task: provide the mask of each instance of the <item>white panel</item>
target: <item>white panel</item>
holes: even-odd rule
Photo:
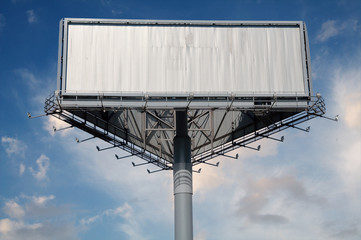
[[[298,94],[305,94],[301,51],[305,51],[300,38],[300,31],[298,27],[273,26],[269,27],[251,26],[236,27],[214,26],[190,26],[122,25],[102,25],[70,24],[68,31],[68,50],[66,88],[67,92],[139,92],[162,93],[214,93],[227,94],[231,93]]]

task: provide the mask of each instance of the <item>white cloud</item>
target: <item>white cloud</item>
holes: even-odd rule
[[[7,219],[0,219],[0,234],[4,236],[10,233],[16,229],[20,228],[21,223],[19,223],[15,221],[9,220],[11,219],[5,218]]]
[[[27,239],[32,240],[48,240],[50,235],[51,238],[56,240],[69,239],[73,240],[78,239],[77,234],[77,229],[69,222],[68,218],[61,218],[65,215],[70,213],[69,209],[65,208],[62,206],[46,206],[47,202],[55,198],[53,195],[47,196],[27,196],[23,195],[20,197],[6,202],[3,208],[4,213],[8,215],[8,218],[0,219],[0,239],[5,240]],[[17,202],[24,200],[26,201],[22,205]]]
[[[338,23],[334,20],[329,20],[325,22],[322,25],[321,29],[317,35],[316,38],[318,41],[323,42],[327,41],[330,38],[336,36],[340,33],[342,29],[335,24]]]
[[[67,128],[70,126],[69,124],[54,117],[50,116],[48,117],[47,118],[45,122],[44,120],[44,130],[45,130],[52,136],[54,136],[56,133],[62,135],[60,136],[64,136],[70,133],[72,129],[73,128]],[[60,129],[64,129],[65,130],[60,130]]]
[[[105,218],[109,218],[120,217],[118,229],[117,230],[122,232],[128,235],[129,239],[138,239],[136,240],[149,239],[143,235],[139,223],[133,214],[133,208],[126,202],[121,206],[114,209],[108,209],[97,215],[90,217],[81,219],[80,223],[84,226],[89,226],[96,223],[101,221]],[[113,220],[113,222],[115,221],[117,220]]]
[[[333,149],[333,157],[340,160],[331,162],[334,170],[342,181],[344,191],[348,194],[348,201],[354,208],[358,208],[361,212],[361,204],[359,200],[361,196],[361,122],[361,70],[357,64],[349,66],[338,65],[332,73],[333,79],[332,77],[334,101],[330,103],[333,109],[340,115],[340,119],[332,134],[338,139],[337,144]],[[358,58],[356,58],[354,63],[361,61],[361,53]]]
[[[104,6],[110,6],[112,2],[112,0],[101,0],[101,4]]]
[[[15,138],[7,137],[2,137],[1,139],[2,145],[5,149],[6,152],[8,156],[16,155],[19,156],[24,157],[25,151],[27,149],[27,145],[21,141]]]
[[[200,196],[200,200],[207,200],[206,196],[208,192],[219,187],[223,184],[228,183],[232,181],[232,179],[230,179],[225,175],[224,171],[220,171],[220,169],[218,168],[207,165],[202,165],[196,166],[202,168],[202,173],[200,174],[193,174],[193,193],[198,195]],[[227,158],[222,160],[227,161]],[[220,168],[222,168],[222,165],[220,165]],[[220,160],[222,159],[218,159],[216,160]]]
[[[72,225],[68,224],[55,224],[47,222],[41,223],[26,223],[22,221],[12,220],[8,218],[0,219],[0,235],[1,239],[8,240],[16,240],[20,239],[35,240],[48,240],[50,235],[52,240],[61,240],[65,239],[74,240],[78,239],[77,234],[77,229]]]
[[[55,198],[55,196],[54,195],[51,195],[47,196],[33,196],[32,198],[32,202],[36,204],[37,205],[43,205],[50,200],[56,199]]]
[[[19,167],[19,176],[22,176],[24,174],[26,167],[25,165],[21,163]]]
[[[11,200],[5,203],[5,207],[3,209],[6,214],[12,218],[20,219],[24,217],[25,213],[24,209],[17,203],[13,200]]]
[[[50,220],[53,218],[59,219],[72,213],[70,207],[65,205],[56,206],[52,200],[56,199],[54,195],[35,195],[31,196],[25,195],[20,196],[23,201],[23,207],[25,211],[25,219],[41,220],[43,219]]]
[[[347,239],[360,239],[358,238],[361,234],[361,231],[360,233],[361,228],[360,224],[356,221],[351,222],[347,221],[344,222],[340,224],[339,222],[333,221],[328,221],[323,224],[323,230],[327,236],[328,236],[333,239],[338,239],[342,240]]]
[[[278,143],[267,139],[263,139],[253,144],[253,147],[257,148],[259,144],[262,146],[260,151],[256,151],[245,148],[240,148],[227,154],[234,157],[237,153],[239,157],[238,159],[233,159],[225,157],[219,157],[209,162],[213,163],[220,162],[219,167],[215,167],[203,164],[196,166],[203,169],[201,174],[193,174],[193,192],[201,197],[199,199],[200,201],[207,200],[207,197],[210,192],[225,184],[228,185],[232,184],[234,181],[233,177],[242,172],[242,168],[245,160],[253,157],[264,158],[277,155],[278,149]]]
[[[361,27],[358,21],[358,20],[353,19],[350,19],[342,21],[334,20],[329,20],[323,23],[316,37],[316,40],[320,42],[325,42],[330,39],[337,36],[352,33],[356,33],[360,32]]]
[[[330,56],[324,57],[320,59],[319,65],[327,66],[319,74],[325,83],[325,90],[330,90],[324,94],[326,101],[327,113],[325,114],[333,118],[337,113],[340,117],[338,123],[321,119],[312,122],[312,127],[310,143],[304,145],[305,153],[310,152],[310,156],[313,160],[313,164],[308,166],[308,171],[314,172],[307,177],[308,181],[312,181],[315,191],[319,191],[327,200],[326,204],[316,212],[314,217],[319,219],[317,225],[324,235],[323,239],[361,239],[361,218],[359,213],[361,212],[361,140],[360,127],[361,112],[360,105],[361,99],[360,95],[361,91],[361,71],[359,65],[361,61],[361,46],[358,44],[347,46],[354,51],[343,58],[332,57],[335,59],[330,61]]]
[[[361,69],[355,67],[351,69],[340,68],[336,68],[334,72],[333,83],[334,83],[333,90],[338,108],[341,112],[340,113],[341,118],[345,119],[346,124],[348,128],[357,130],[361,130],[361,80]]]
[[[21,79],[25,81],[25,83],[29,86],[34,89],[38,86],[40,82],[38,78],[28,69],[25,68],[15,69],[14,72],[15,74],[21,77]]]
[[[64,146],[74,158],[79,159],[79,161],[75,162],[78,167],[79,177],[88,183],[93,188],[98,189],[110,197],[118,200],[121,204],[119,208],[109,209],[89,217],[84,218],[81,222],[88,228],[92,228],[94,224],[99,224],[109,218],[117,218],[119,221],[117,230],[126,233],[130,239],[145,239],[143,231],[150,226],[156,227],[160,225],[169,230],[173,224],[173,215],[172,211],[173,201],[172,176],[170,171],[153,174],[148,174],[146,170],[148,168],[152,169],[151,165],[134,168],[131,163],[133,161],[138,163],[143,161],[138,158],[127,158],[123,160],[116,160],[113,154],[124,155],[129,155],[118,149],[113,149],[101,152],[97,152],[95,146],[106,147],[106,143],[96,139],[78,144],[74,144],[73,138],[69,136],[64,136],[62,140]],[[78,130],[74,130],[80,139],[86,139],[90,135],[82,133]],[[105,213],[114,214],[110,216],[104,215]],[[148,235],[151,237],[155,233]],[[159,208],[154,206],[161,206]]]
[[[115,15],[122,15],[123,12],[120,10],[116,10],[112,9],[112,14]]]
[[[80,221],[81,225],[89,225],[94,223],[99,220],[102,215],[97,215],[95,216],[81,219]]]
[[[38,21],[37,18],[37,17],[34,10],[32,8],[31,10],[27,10],[26,12],[28,20],[28,22],[32,24],[32,23],[36,23]]]
[[[207,240],[207,233],[204,231],[200,231],[202,232],[197,233],[194,238],[196,240]]]
[[[129,238],[129,239],[140,240],[144,240],[151,239],[145,235],[142,235],[140,226],[134,221],[130,221],[129,223],[121,224],[120,223],[119,230],[127,234]]]
[[[43,154],[36,160],[36,164],[38,165],[38,171],[36,171],[31,167],[29,167],[30,172],[32,173],[35,178],[39,181],[46,179],[47,176],[46,175],[50,164],[50,160],[48,157]]]
[[[287,223],[292,220],[287,217],[280,214],[287,212],[282,210],[286,205],[287,201],[314,203],[321,203],[324,201],[319,197],[310,195],[307,191],[303,183],[299,181],[291,175],[277,177],[254,179],[249,180],[245,196],[241,200],[239,204],[240,208],[238,212],[242,217],[246,217],[249,222],[260,224],[282,224]],[[273,212],[267,212],[267,207],[273,198],[279,198],[285,204],[281,204],[282,207]]]
[[[101,213],[97,215],[90,217],[81,219],[81,221],[80,221],[82,225],[88,225],[93,224],[97,221],[101,221],[104,217],[115,217],[117,216],[128,220],[132,218],[132,213],[133,209],[132,208],[128,203],[124,203],[123,205],[118,207],[118,208],[113,209],[109,209],[105,210]]]
[[[105,211],[104,212],[105,215],[110,216],[119,216],[128,219],[132,217],[132,210],[133,210],[131,206],[127,203],[123,204],[125,205],[119,207],[115,209],[109,209]]]

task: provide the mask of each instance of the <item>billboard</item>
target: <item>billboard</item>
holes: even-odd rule
[[[294,127],[298,124],[320,114],[324,114],[324,105],[320,99],[312,97],[312,86],[307,33],[304,22],[190,21],[122,20],[100,19],[75,19],[65,18],[60,21],[59,56],[57,92],[46,101],[45,111],[105,141],[164,169],[172,169],[174,154],[175,112],[182,109],[187,111],[189,134],[192,140],[191,153],[193,163],[198,164],[239,147],[245,147],[254,141],[265,138],[288,127]]]
[[[231,96],[311,96],[311,89],[307,37],[303,22],[231,22],[217,21],[213,22],[179,21],[121,20],[75,19],[66,19],[61,20],[60,29],[58,83],[58,90],[63,95],[93,95],[97,94],[143,96],[147,95],[166,96]]]
[[[263,138],[284,142],[284,137],[272,136],[288,128],[293,128],[308,132],[310,127],[303,128],[298,125],[316,117],[322,117],[326,110],[324,101],[320,94],[313,96],[308,41],[306,27],[304,22],[186,21],[126,20],[96,19],[75,19],[65,18],[60,21],[60,28],[57,90],[46,99],[44,109],[46,115],[51,115],[92,135],[82,140],[76,139],[78,143],[95,138],[101,139],[108,143],[107,147],[95,146],[98,151],[118,148],[130,153],[126,155],[115,155],[117,160],[136,156],[145,162],[131,162],[134,167],[152,164],[158,168],[147,172],[151,173],[173,169],[175,208],[175,238],[192,238],[192,172],[197,164],[206,164],[217,167],[219,162],[213,164],[210,160],[219,156],[238,159],[238,154],[232,155],[233,150],[243,147],[259,151],[262,146],[252,144]]]

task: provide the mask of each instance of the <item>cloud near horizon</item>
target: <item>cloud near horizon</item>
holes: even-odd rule
[[[47,202],[55,198],[53,195],[47,196],[27,196],[23,195],[14,199],[8,200],[2,210],[7,216],[7,217],[0,219],[0,239],[9,240],[27,239],[32,240],[48,240],[51,235],[51,239],[60,240],[67,239],[74,240],[78,239],[76,227],[70,222],[61,218],[60,211],[64,214],[69,213],[70,211],[61,206],[48,206]],[[50,216],[57,216],[53,219],[48,217]],[[42,214],[47,211],[46,215]],[[25,202],[22,204],[18,203],[20,202]]]

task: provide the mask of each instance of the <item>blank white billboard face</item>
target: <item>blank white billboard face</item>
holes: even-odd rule
[[[203,94],[218,94],[223,95],[233,93],[237,94],[292,95],[309,95],[305,62],[305,45],[300,25],[274,25],[270,26],[262,25],[257,26],[247,25],[232,26],[214,25],[189,25],[169,24],[165,25],[147,24],[109,24],[69,23],[67,29],[66,57],[64,67],[65,83],[61,89],[69,93],[91,93],[108,92],[125,93],[129,92],[142,94],[147,93],[184,94],[188,93]]]

